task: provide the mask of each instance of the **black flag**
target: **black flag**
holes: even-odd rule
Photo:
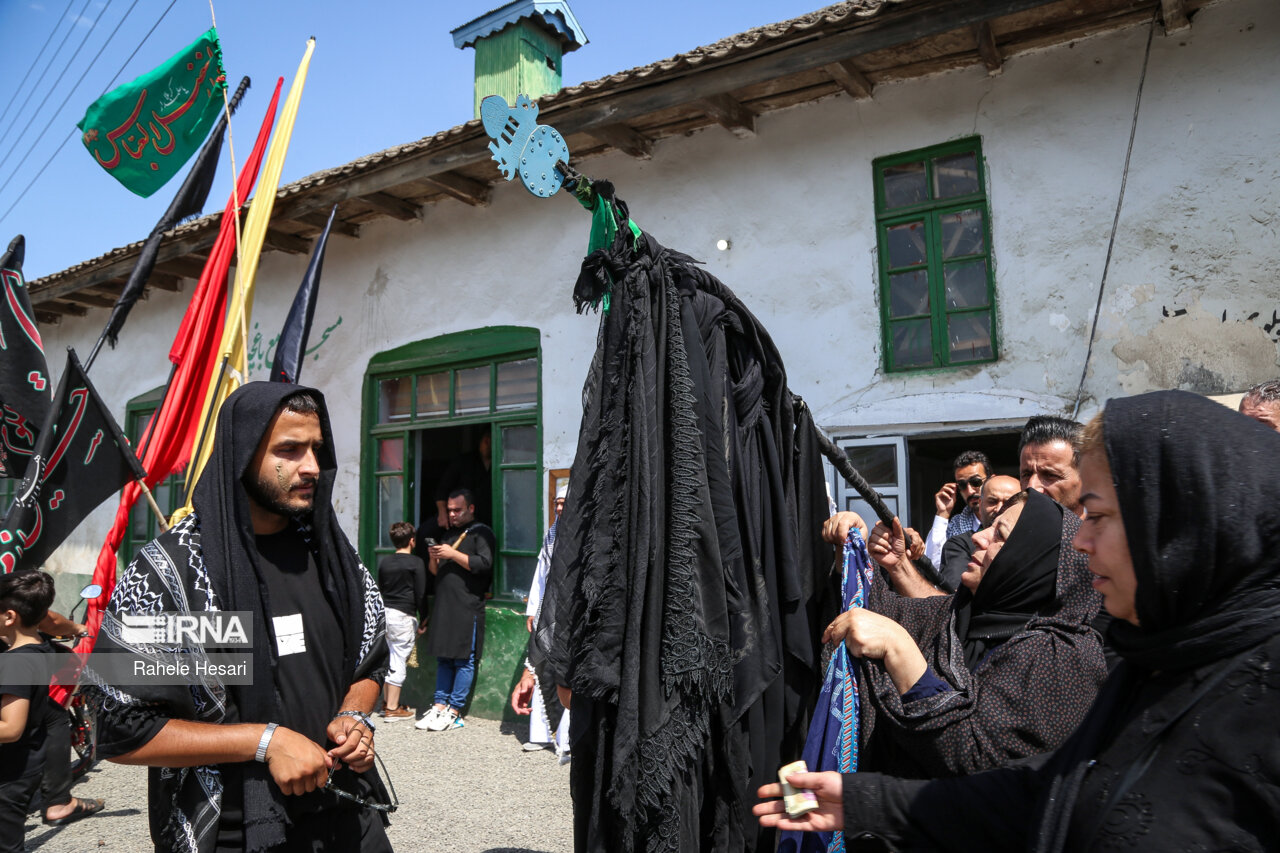
[[[296,294],[277,344],[270,374],[270,381],[293,383],[300,382],[299,376],[312,324],[326,246],[338,205],[334,205],[324,229],[317,239],[307,270]]]
[[[199,214],[203,209],[215,177],[227,121],[227,112],[223,111],[172,202],[144,243],[132,272],[115,304],[105,327],[88,360],[87,370],[93,363],[104,338],[113,349],[118,341],[118,335],[132,308],[139,299],[155,265],[163,235],[185,219]],[[249,77],[244,77],[229,104],[230,111],[234,112],[250,83]]]
[[[62,375],[50,417],[46,421],[19,492],[0,527],[0,565],[4,572],[38,567],[95,508],[130,480],[143,478],[144,471],[116,423],[85,374],[73,350],[68,350],[67,365]]]
[[[20,235],[13,239],[0,261],[0,478],[24,477],[40,427],[48,417],[51,395],[48,369],[41,339],[22,272],[26,240]]]

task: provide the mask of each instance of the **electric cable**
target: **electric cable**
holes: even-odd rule
[[[17,142],[31,125],[34,120],[62,78],[68,68],[69,68],[83,46],[84,42],[92,32],[93,26],[82,41],[80,45],[60,73],[57,80],[46,94],[40,105],[28,120],[15,142],[15,148]],[[41,73],[42,79],[48,71],[57,55],[62,49],[71,33],[75,28],[74,24],[68,30],[58,48],[50,58],[49,62]],[[27,96],[17,114],[20,116],[23,111],[38,87],[33,87],[31,93]],[[0,135],[0,146],[2,146],[5,139],[8,137],[10,130],[17,126],[16,120],[5,131],[3,135]],[[90,0],[86,0],[85,5],[77,16],[78,19],[82,18],[84,12],[89,4]],[[108,4],[103,6],[99,13],[99,20],[109,4],[108,0]],[[0,160],[0,168],[4,163]],[[9,156],[6,152],[5,159]],[[96,28],[96,19],[94,25]]]
[[[37,172],[11,205],[0,216],[0,222],[3,222],[22,200],[69,141],[77,136],[79,132],[77,128],[73,130],[50,156]],[[165,10],[139,42],[104,88],[98,97],[112,89],[121,74],[176,4],[178,0],[172,0]]]
[[[8,116],[8,112],[18,94],[26,84],[34,68],[39,62],[49,44],[69,12],[74,0],[68,0],[67,6],[59,17],[55,19],[54,27],[51,31],[45,43],[29,66],[27,71],[22,80],[15,89],[9,101],[0,113],[0,125],[3,125],[5,120]]]

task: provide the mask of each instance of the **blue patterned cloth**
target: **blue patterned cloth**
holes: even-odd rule
[[[802,754],[810,771],[852,772],[857,771],[859,703],[855,665],[844,644],[840,642],[833,651]],[[872,577],[872,565],[859,530],[855,527],[850,530],[844,546],[842,582],[842,611],[863,606]],[[833,833],[783,833],[778,849],[781,853],[845,853],[844,833],[837,831]]]

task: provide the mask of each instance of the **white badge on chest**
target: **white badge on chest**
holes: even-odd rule
[[[306,640],[302,617],[301,613],[289,615],[273,617],[273,624],[276,637],[278,656],[282,656],[306,652]]]

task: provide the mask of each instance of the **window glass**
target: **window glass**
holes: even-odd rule
[[[914,271],[890,275],[890,317],[907,317],[929,313],[929,291],[927,270],[922,269]]]
[[[897,449],[895,445],[879,445],[870,444],[858,446],[847,446],[843,448],[854,467],[870,485],[880,487],[897,485]]]
[[[501,410],[535,407],[537,402],[538,363],[536,357],[517,361],[502,363],[497,366],[497,390],[496,409]]]
[[[896,322],[892,328],[893,365],[898,368],[927,366],[932,364],[932,347],[930,321],[927,319]]]
[[[523,555],[509,555],[504,558],[504,572],[506,580],[506,588],[516,598],[524,598],[528,596],[536,566],[536,557]]]
[[[956,213],[940,216],[942,228],[942,247],[944,259],[977,254],[985,252],[985,238],[982,213],[977,210],[967,210]]]
[[[426,418],[448,416],[449,412],[449,371],[434,373],[417,376],[417,390],[416,415],[420,418]]]
[[[889,258],[889,266],[894,269],[919,265],[927,262],[927,251],[925,243],[925,230],[923,222],[912,222],[889,227],[886,234]]]
[[[531,469],[504,470],[503,475],[503,521],[505,529],[502,545],[504,550],[537,550],[541,545],[538,527],[538,471]]]
[[[532,426],[503,428],[503,464],[537,463],[537,428]]]
[[[953,315],[949,317],[949,338],[950,358],[954,362],[986,360],[992,357],[990,317],[988,313]]]
[[[988,303],[987,261],[983,260],[973,262],[947,265],[944,274],[948,309],[985,307]]]
[[[490,365],[485,365],[455,371],[455,414],[486,412],[490,410]]]
[[[886,167],[883,175],[885,202],[888,209],[903,207],[923,202],[928,200],[926,175],[924,161]]]
[[[393,548],[389,534],[390,525],[394,522],[404,520],[403,515],[403,480],[401,476],[378,477],[378,542],[380,547]]]
[[[979,175],[976,156],[973,151],[941,157],[934,159],[934,197],[940,199],[972,194],[980,191]]]
[[[380,439],[378,445],[378,471],[402,471],[404,466],[404,438]]]
[[[408,377],[399,377],[383,380],[379,383],[379,423],[385,423],[408,419],[411,414],[411,390],[412,380]]]

